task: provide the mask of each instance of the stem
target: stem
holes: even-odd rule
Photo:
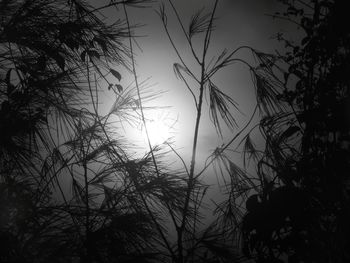
[[[152,145],[150,139],[145,118],[144,113],[141,95],[140,94],[140,90],[136,70],[134,55],[132,42],[130,30],[130,26],[129,19],[125,4],[123,4],[123,8],[126,19],[127,26],[129,33],[129,42],[131,57],[132,66],[132,70],[134,77],[136,86],[140,109],[142,121],[145,128],[146,135],[148,144],[150,151],[153,163],[158,177],[160,175],[157,164],[154,154]],[[168,241],[157,220],[154,216],[153,213],[149,207],[145,198],[140,191],[138,191],[143,202],[149,215],[150,215],[152,220],[155,224],[158,231],[167,248],[173,257],[175,257],[173,250],[172,250]],[[171,216],[176,227],[177,226],[174,214],[169,205],[166,206]]]
[[[150,139],[147,127],[147,124],[145,119],[143,107],[142,100],[140,93],[140,91],[136,69],[134,56],[133,47],[130,29],[130,25],[128,15],[125,4],[123,4],[124,14],[125,12],[127,26],[129,33],[129,43],[131,56],[132,70],[134,78],[137,91],[137,95],[138,97],[141,116],[142,121],[145,128],[146,135],[148,144],[151,154],[152,160],[154,164],[157,175],[159,176],[158,166],[157,165],[154,154],[152,145]]]
[[[179,14],[172,1],[173,0],[168,0],[171,5],[174,12],[179,23],[186,38],[191,49],[191,51],[194,57],[199,64],[201,64],[201,63],[193,47],[192,41],[191,40],[184,27],[182,22],[181,21]]]
[[[257,111],[258,107],[258,105],[256,105],[254,109],[254,111],[249,120],[243,128],[228,142],[225,146],[220,149],[219,153],[210,160],[201,171],[197,174],[196,178],[200,176],[213,162],[216,158],[228,148],[243,132],[249,126],[253,119]]]
[[[178,262],[183,262],[183,233],[185,229],[187,219],[190,200],[191,193],[193,195],[194,174],[196,158],[199,129],[200,124],[203,101],[204,88],[206,83],[205,62],[210,40],[212,24],[218,1],[216,0],[214,6],[206,33],[204,43],[201,66],[201,70],[200,91],[198,103],[197,108],[197,114],[194,133],[193,142],[191,162],[188,182],[187,187],[187,192],[185,201],[184,206],[182,222],[177,232],[178,234],[177,242],[178,246],[178,251],[179,255]]]

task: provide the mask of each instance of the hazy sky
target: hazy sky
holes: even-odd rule
[[[167,116],[171,121],[176,119],[175,134],[176,148],[189,159],[193,135],[195,118],[195,107],[191,96],[182,81],[176,78],[173,71],[173,64],[179,61],[166,35],[161,21],[155,10],[159,9],[160,1],[156,1],[149,8],[145,9],[128,8],[130,23],[144,25],[136,29],[137,41],[140,48],[134,46],[136,55],[137,71],[140,80],[144,80],[150,77],[147,83],[153,85],[153,91],[167,91],[160,98],[152,102],[153,105],[162,106],[170,106],[172,108],[158,113],[162,116]],[[225,47],[229,52],[242,45],[246,45],[265,52],[271,52],[280,47],[277,41],[272,38],[277,32],[286,30],[288,25],[265,15],[271,14],[280,9],[281,4],[274,0],[220,0],[217,8],[215,26],[209,55],[217,57]],[[254,89],[248,69],[244,66],[236,64],[225,69],[214,79],[217,86],[233,98],[237,102],[242,113],[234,112],[238,122],[242,127],[252,113],[255,100]],[[199,140],[199,156],[202,161],[216,146],[228,141],[234,134],[225,131],[223,139],[218,138],[214,128],[209,119],[208,107],[204,107],[201,129]],[[184,37],[168,2],[163,0],[168,18],[169,30],[177,47],[189,66],[194,64]],[[186,28],[191,17],[196,11],[202,8],[209,12],[214,5],[214,0],[179,0],[173,1]],[[102,12],[108,19],[117,17],[115,8],[111,8]],[[129,73],[123,72],[122,84],[126,86],[134,79]],[[236,56],[248,60],[251,58],[248,53],[240,52]],[[132,140],[142,139],[138,135],[128,132]],[[99,1],[97,5],[102,5],[103,1]],[[198,44],[202,38],[197,37]]]
[[[194,61],[184,36],[167,0],[157,0],[147,9],[127,8],[131,24],[144,25],[135,29],[136,39],[138,46],[134,45],[134,49],[137,66],[137,71],[139,82],[147,80],[146,84],[151,87],[155,93],[165,91],[159,98],[144,106],[170,106],[171,108],[164,110],[160,110],[155,114],[146,113],[149,118],[166,117],[166,122],[171,123],[176,120],[173,133],[176,149],[189,168],[195,122],[196,110],[192,97],[183,82],[175,77],[172,64],[180,62],[165,33],[161,20],[155,11],[159,9],[159,3],[163,1],[168,18],[169,31],[179,51],[188,65],[193,67]],[[283,52],[283,46],[272,37],[279,32],[289,32],[292,27],[286,22],[275,20],[266,15],[281,10],[281,4],[276,0],[219,0],[216,15],[215,25],[209,55],[217,58],[225,47],[229,52],[243,45],[268,53],[278,49]],[[240,128],[244,126],[252,114],[255,104],[255,92],[250,73],[246,66],[235,64],[222,71],[213,79],[218,87],[236,101],[242,113],[233,110]],[[229,141],[239,130],[239,128],[232,132],[225,130],[223,138],[218,137],[214,127],[209,118],[208,108],[204,106],[198,141],[196,171],[201,170],[207,157],[218,147]],[[196,11],[202,8],[209,12],[213,9],[214,0],[173,0],[186,29],[191,17]],[[223,196],[218,192],[217,179],[212,168],[209,168],[201,179],[207,184],[212,185],[204,202],[211,204],[213,198],[218,204]],[[128,129],[126,124],[125,135],[131,142],[145,147],[141,150],[135,150],[137,156],[141,156],[148,151],[144,136],[136,128]],[[122,9],[110,8],[102,12],[108,22],[124,17]],[[125,87],[133,81],[133,75],[120,68],[115,68],[123,74],[121,84]],[[106,90],[103,107],[107,110],[112,106],[114,98],[113,93]],[[241,167],[243,162],[241,153],[229,152],[232,161]],[[246,52],[238,52],[236,57],[252,62],[252,57]],[[264,143],[258,133],[252,134],[252,138],[256,145]],[[182,165],[178,157],[173,153],[169,160],[176,162],[173,166],[178,167]],[[100,6],[110,1],[92,0],[96,5]],[[233,144],[231,149],[235,148],[245,134]],[[251,127],[260,121],[257,115]],[[196,43],[201,43],[202,38],[198,37]],[[198,67],[191,68],[198,72]],[[198,88],[194,88],[194,92],[198,92]]]

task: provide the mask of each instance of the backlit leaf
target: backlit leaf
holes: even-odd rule
[[[118,84],[115,85],[119,93],[120,93],[124,90],[123,89],[122,85]]]
[[[85,62],[86,51],[84,51],[80,54],[82,55],[80,56],[82,61]]]
[[[198,34],[206,31],[209,25],[210,21],[210,15],[209,13],[205,14],[203,14],[203,8],[196,13],[196,14],[192,16],[191,21],[189,27],[189,37],[191,38],[196,34]]]
[[[110,71],[113,75],[115,77],[120,81],[121,81],[121,74],[117,71],[113,69],[110,69]]]
[[[88,50],[87,52],[90,58],[95,58],[100,59],[100,57],[99,53],[95,50]]]

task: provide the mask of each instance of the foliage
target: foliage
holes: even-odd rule
[[[149,144],[149,151],[141,158],[131,158],[131,145],[112,129],[112,120],[115,116],[120,122],[143,123],[147,133],[147,126],[143,111],[143,102],[153,97],[140,89],[143,84],[138,81],[134,57],[131,27],[127,9],[128,5],[141,7],[151,1],[113,1],[105,6],[94,8],[83,1],[59,1],[35,0],[10,1],[2,0],[0,4],[1,19],[0,32],[0,105],[0,170],[1,222],[0,226],[1,262],[187,262],[228,262],[233,258],[241,260],[237,252],[225,238],[220,229],[213,224],[201,230],[203,201],[208,188],[201,180],[200,176],[207,167],[196,175],[195,168],[199,129],[205,92],[210,98],[210,115],[217,130],[221,134],[221,118],[231,129],[237,125],[229,107],[237,108],[237,104],[214,84],[212,77],[221,68],[233,62],[231,54],[222,53],[214,66],[206,70],[207,57],[217,1],[212,12],[204,16],[199,13],[193,17],[188,32],[184,30],[195,59],[201,67],[200,78],[196,77],[183,61],[175,46],[181,62],[173,65],[177,76],[185,82],[195,101],[196,122],[190,168],[171,145],[167,145],[181,160],[185,166],[180,170],[172,169],[161,160],[164,154],[161,146]],[[105,8],[118,5],[123,7],[125,19],[109,25],[100,20],[97,12]],[[101,87],[117,97],[108,115],[102,116],[99,111]],[[121,84],[122,76],[115,66],[121,66],[131,71],[135,78],[134,87],[124,88]],[[203,34],[204,53],[201,57],[197,56],[191,38]],[[198,83],[199,95],[195,93],[185,80],[190,76]],[[174,234],[167,229],[174,226],[176,233],[176,242],[172,242]],[[166,29],[166,15],[163,8],[160,13]],[[175,6],[170,2],[173,11],[177,14]]]
[[[192,97],[195,115],[194,129],[191,158],[189,167],[180,155],[171,147],[172,151],[181,159],[186,173],[185,181],[186,196],[182,203],[179,215],[173,216],[169,209],[169,216],[176,231],[176,248],[173,257],[173,262],[242,262],[246,259],[238,250],[234,242],[235,238],[220,224],[215,221],[208,225],[204,225],[202,213],[207,211],[203,201],[207,194],[208,187],[202,184],[204,174],[209,166],[213,165],[224,155],[224,151],[229,148],[246,129],[251,122],[256,112],[255,110],[248,122],[229,142],[218,148],[202,167],[197,162],[198,141],[201,131],[200,126],[204,109],[208,107],[210,118],[217,132],[218,136],[223,137],[223,128],[233,131],[237,129],[235,113],[239,113],[238,104],[217,85],[217,73],[228,66],[237,62],[246,65],[249,69],[253,69],[248,63],[239,58],[238,51],[242,49],[247,49],[255,53],[250,47],[242,46],[228,53],[226,49],[213,58],[209,56],[212,39],[212,33],[215,27],[215,15],[219,0],[214,2],[212,11],[208,13],[201,10],[191,17],[188,28],[183,22],[180,15],[173,1],[169,0],[168,5],[173,12],[185,38],[190,52],[190,56],[183,54],[183,50],[178,49],[169,29],[168,18],[165,5],[161,5],[158,13],[163,23],[165,31],[179,60],[173,64],[174,73],[183,83]],[[246,174],[232,163],[231,167],[235,167],[238,169],[229,171],[230,179],[234,180],[236,171],[242,171],[242,178]],[[187,62],[191,58],[194,65]],[[209,98],[206,105],[204,98]],[[225,166],[225,161],[218,166]],[[201,44],[194,44],[196,40]],[[235,212],[239,212],[238,208]]]
[[[112,1],[105,6],[93,7],[83,1],[1,0],[0,5],[0,175],[0,220],[1,262],[243,262],[252,258],[257,262],[344,262],[349,260],[349,188],[347,171],[349,167],[349,81],[346,75],[349,69],[349,32],[341,25],[346,21],[343,4],[339,1],[324,0],[302,1],[283,1],[287,6],[287,12],[274,16],[297,24],[306,33],[299,44],[278,36],[288,50],[286,54],[270,55],[246,46],[239,47],[230,52],[225,50],[210,58],[218,1],[214,1],[211,12],[201,10],[193,15],[188,26],[184,24],[172,0],[161,6],[158,13],[178,60],[173,66],[174,72],[192,97],[195,118],[190,160],[185,160],[170,143],[152,145],[148,137],[148,149],[143,157],[133,158],[130,142],[120,136],[111,120],[141,125],[147,131],[144,102],[153,98],[138,79],[131,22],[128,13],[129,7],[143,7],[152,1],[140,0]],[[239,113],[238,103],[218,86],[217,72],[236,63],[244,65],[251,73],[257,101],[254,111],[244,126],[238,129],[235,113]],[[216,149],[202,166],[197,157],[201,121],[206,108],[218,136],[223,138],[224,130],[232,130],[233,138]],[[205,201],[209,187],[204,182],[204,174],[211,165],[222,175],[226,199],[216,207],[216,220],[207,224],[205,215],[208,211]],[[178,49],[169,29],[167,8],[173,12],[190,50],[191,58]],[[110,25],[101,20],[98,11],[115,6],[118,15],[125,17]],[[102,91],[116,97],[112,109],[105,115],[100,114],[100,95]],[[242,138],[243,168],[232,161],[232,144]],[[183,163],[182,169],[175,169],[162,158],[172,153]],[[132,87],[123,87],[124,76],[118,71],[122,67],[134,76]],[[250,64],[239,57],[239,50],[248,50],[258,63]],[[266,142],[261,150],[252,140],[257,127]],[[261,113],[259,123],[251,128],[257,113]],[[256,164],[256,175],[250,170]],[[241,240],[243,255],[238,249]]]
[[[122,19],[111,25],[107,25],[96,16],[92,7],[83,1],[35,1],[31,0],[15,1],[2,0],[0,4],[1,19],[0,30],[0,55],[1,59],[0,74],[0,168],[1,222],[0,226],[1,262],[69,262],[73,261],[88,262],[130,261],[141,256],[144,263],[157,257],[155,250],[150,251],[158,236],[154,233],[149,213],[140,200],[141,191],[151,195],[162,182],[154,182],[152,189],[140,189],[137,177],[141,173],[135,169],[135,160],[131,160],[125,152],[126,147],[121,139],[116,140],[110,129],[109,116],[120,113],[115,111],[103,117],[98,113],[98,85],[105,81],[112,92],[120,95],[115,107],[126,106],[126,102],[122,99],[124,92],[120,84],[110,83],[106,77],[109,72],[120,82],[121,74],[111,67],[120,66],[129,67],[130,52],[122,40],[130,36],[130,30]],[[142,169],[146,171],[148,164],[146,157],[142,162]],[[134,0],[124,4],[136,4]],[[131,91],[125,90],[127,98]],[[130,112],[132,107],[128,98]]]
[[[344,27],[347,15],[342,1],[317,1],[284,1],[288,10],[282,14],[278,13],[273,17],[291,21],[302,29],[304,33],[301,42],[291,41],[278,33],[277,38],[285,44],[287,51],[285,55],[270,56],[256,53],[258,62],[256,84],[261,91],[257,93],[257,99],[263,113],[259,128],[265,139],[265,149],[260,151],[254,147],[248,135],[244,147],[246,157],[257,159],[257,175],[260,182],[255,184],[257,188],[245,201],[246,212],[241,225],[243,246],[243,251],[258,262],[347,262],[349,258],[350,230],[348,225],[349,217],[349,179],[348,172],[350,163],[349,134],[349,79],[347,73],[349,69],[349,30]],[[234,218],[234,214],[227,214],[226,219]]]

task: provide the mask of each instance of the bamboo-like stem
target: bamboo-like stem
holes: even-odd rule
[[[203,102],[203,98],[206,81],[205,80],[205,67],[206,57],[210,41],[212,26],[213,21],[218,2],[218,0],[216,0],[213,9],[208,27],[206,33],[204,41],[204,45],[203,49],[202,60],[200,64],[201,68],[200,90],[198,102],[197,106],[197,110],[195,126],[193,138],[193,142],[190,167],[189,176],[187,184],[187,191],[184,206],[181,225],[177,231],[178,261],[179,263],[184,261],[183,249],[183,236],[185,228],[187,221],[188,213],[190,202],[191,195],[193,194],[194,180],[194,175],[196,159],[197,147],[199,133],[199,129],[201,117]]]
[[[252,114],[250,118],[244,127],[232,137],[230,141],[223,146],[219,151],[218,155],[219,155],[225,151],[241,134],[245,131],[252,121],[257,111],[258,107],[258,105],[256,105]],[[205,172],[207,168],[211,165],[216,158],[215,156],[214,158],[212,158],[196,176],[196,178],[197,178]]]
[[[157,163],[155,158],[153,149],[147,127],[146,119],[145,119],[143,107],[142,100],[140,93],[140,91],[136,69],[134,55],[133,51],[133,47],[130,29],[130,24],[127,10],[125,4],[123,4],[123,8],[126,19],[127,26],[129,33],[129,43],[131,55],[132,70],[135,82],[138,97],[141,116],[142,121],[145,128],[146,136],[152,159],[156,172],[156,173],[159,178],[159,172]],[[159,222],[157,220],[154,216],[145,198],[141,192],[139,192],[141,198],[145,206],[147,211],[155,225],[161,237],[170,253],[174,257],[175,255],[163,231],[160,226]],[[176,222],[175,217],[170,207],[168,206],[168,210],[170,214],[173,219],[175,226]]]
[[[191,49],[191,51],[194,57],[198,64],[200,64],[202,63],[199,58],[195,51],[191,40],[184,27],[182,22],[181,21],[180,16],[172,1],[173,0],[168,0],[171,5],[174,12],[179,23],[186,38]]]

